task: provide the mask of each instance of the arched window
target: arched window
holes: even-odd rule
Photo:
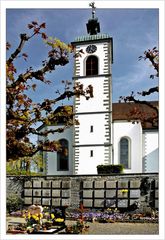
[[[65,139],[60,139],[59,142],[61,145],[61,150],[57,152],[57,170],[60,171],[65,171],[69,170],[69,150],[68,141]]]
[[[92,75],[97,75],[98,73],[98,59],[97,57],[92,55],[93,56],[89,56],[86,61],[86,74],[87,76]]]
[[[122,137],[120,140],[119,146],[120,152],[120,164],[122,164],[126,169],[130,168],[130,140],[126,137]]]

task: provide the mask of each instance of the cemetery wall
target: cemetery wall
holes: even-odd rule
[[[7,176],[7,194],[12,192],[16,193],[24,198],[24,205],[39,204],[45,206],[52,206],[56,207],[67,206],[71,208],[78,208],[81,202],[85,208],[127,208],[136,202],[146,202],[154,208],[158,209],[158,196],[159,192],[158,187],[159,184],[158,179],[158,174],[156,173],[150,174],[135,174],[105,175],[85,175],[63,176],[59,176],[25,177],[21,176],[20,178],[12,176]]]

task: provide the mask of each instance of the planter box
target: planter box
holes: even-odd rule
[[[98,174],[104,174],[108,175],[112,174],[115,175],[113,174],[118,174],[123,172],[123,166],[119,164],[120,165],[99,165],[97,166],[97,170]]]

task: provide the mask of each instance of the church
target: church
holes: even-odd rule
[[[159,171],[158,128],[148,124],[143,123],[139,121],[133,124],[135,119],[128,118],[130,111],[138,104],[132,103],[112,103],[112,75],[113,53],[113,38],[107,34],[100,33],[100,24],[95,15],[95,8],[93,5],[92,10],[92,16],[86,25],[87,29],[87,35],[76,38],[72,44],[78,52],[81,48],[84,53],[81,58],[75,58],[74,67],[74,74],[73,78],[74,84],[81,83],[85,88],[90,84],[93,88],[93,97],[87,101],[84,97],[75,97],[73,106],[70,106],[74,113],[75,120],[78,120],[79,124],[66,129],[61,133],[49,134],[47,138],[49,141],[55,140],[59,141],[63,150],[59,152],[43,152],[43,158],[46,166],[45,175],[70,175],[97,174],[97,165],[123,164],[124,168],[124,173],[155,173]],[[40,131],[58,128],[64,126],[63,120],[55,126],[50,126],[42,125],[38,130]],[[152,109],[148,106],[139,104],[139,108],[147,114],[152,114]],[[157,107],[159,102],[155,101],[151,103]],[[43,137],[39,137],[39,140],[43,140]]]

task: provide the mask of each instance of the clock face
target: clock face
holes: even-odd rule
[[[86,52],[89,53],[94,53],[97,49],[96,45],[90,45],[86,48]]]

